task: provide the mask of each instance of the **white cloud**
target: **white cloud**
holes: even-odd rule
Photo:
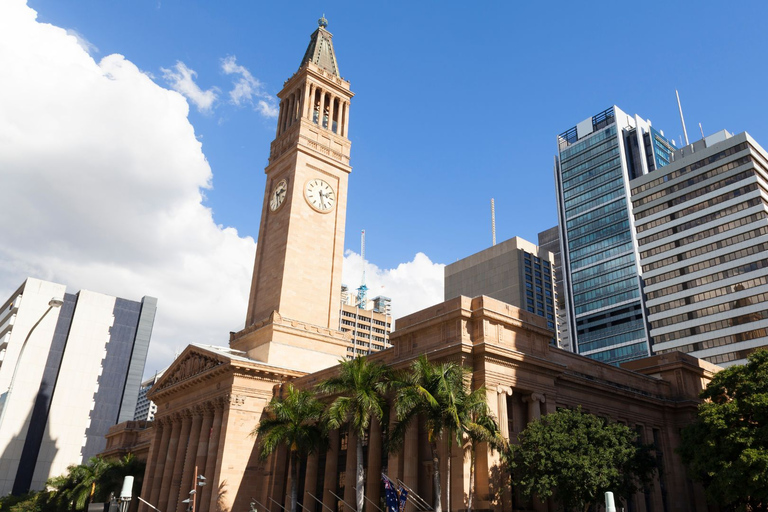
[[[188,119],[189,105],[179,93],[163,88],[121,55],[109,55],[97,62],[63,29],[36,22],[36,13],[21,0],[1,0],[0,5],[0,59],[4,71],[0,86],[0,168],[3,196],[0,202],[0,218],[4,220],[0,250],[0,299],[9,296],[28,275],[66,284],[70,292],[87,289],[135,300],[147,295],[160,299],[146,367],[148,375],[170,363],[174,352],[193,342],[228,345],[228,333],[243,327],[255,248],[254,239],[240,237],[235,229],[216,226],[211,211],[202,204],[204,190],[211,187],[212,172]],[[368,284],[373,295],[390,295],[396,317],[442,301],[443,266],[418,253],[412,261],[387,270],[367,264]],[[352,288],[358,285],[363,266],[359,256],[350,252],[345,258],[344,279]]]
[[[63,29],[36,22],[36,13],[21,0],[0,1],[0,60],[3,64],[3,78],[0,82],[0,171],[4,198],[0,202],[0,218],[4,219],[0,249],[0,297],[6,297],[30,275],[66,284],[71,292],[88,289],[136,300],[145,295],[158,297],[159,305],[147,366],[148,373],[169,363],[175,349],[193,342],[227,345],[229,330],[238,330],[243,324],[255,246],[253,239],[239,237],[235,229],[216,226],[210,210],[202,205],[202,190],[211,187],[212,172],[187,117],[189,108],[183,96],[159,86],[121,55],[108,55],[98,63]]]
[[[434,263],[424,254],[419,252],[414,257],[412,261],[400,264],[394,269],[382,269],[369,261],[365,263],[366,281],[369,299],[381,295],[392,298],[392,313],[395,318],[399,318],[443,301],[444,264]],[[353,251],[347,250],[344,260],[343,273],[343,281],[353,290],[359,286],[362,278],[363,264],[361,256]]]
[[[177,61],[172,69],[161,68],[164,78],[171,88],[186,97],[193,102],[200,112],[205,113],[210,113],[218,96],[218,87],[213,87],[207,90],[203,90],[194,82],[197,75],[195,71],[189,68],[181,61]]]
[[[87,53],[92,54],[99,53],[99,49],[93,44],[89,41],[81,34],[77,31],[73,29],[67,29],[67,34],[71,36],[75,37],[78,43]]]
[[[224,73],[228,75],[234,75],[238,78],[233,81],[233,88],[229,93],[231,102],[235,105],[240,106],[247,104],[254,105],[255,110],[265,117],[272,118],[276,118],[278,114],[278,110],[274,98],[263,90],[263,86],[260,81],[253,76],[248,69],[243,66],[237,64],[235,56],[228,56],[222,60],[221,68]]]

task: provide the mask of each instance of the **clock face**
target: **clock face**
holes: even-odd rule
[[[308,181],[305,188],[305,196],[308,203],[316,210],[322,213],[327,213],[333,209],[336,200],[335,193],[330,185],[326,182],[324,180],[315,178]]]
[[[270,197],[269,204],[271,210],[276,211],[284,202],[286,198],[287,194],[287,183],[285,179],[283,179],[276,185]]]

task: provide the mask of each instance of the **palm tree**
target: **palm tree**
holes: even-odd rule
[[[467,512],[471,512],[474,498],[474,488],[476,453],[477,445],[484,442],[488,444],[491,449],[497,449],[503,452],[508,447],[508,441],[502,436],[497,423],[487,404],[486,397],[486,389],[482,387],[466,395],[462,409],[462,430],[469,440],[466,446],[470,451],[469,486]]]
[[[462,430],[461,412],[466,395],[465,388],[465,378],[470,371],[457,363],[430,363],[426,356],[422,355],[393,383],[396,389],[395,406],[397,421],[391,434],[388,449],[393,452],[402,445],[407,430],[414,420],[421,417],[425,426],[432,454],[433,466],[434,512],[442,512],[441,499],[440,464],[438,444],[445,432],[449,437],[449,454],[454,434],[459,444]]]
[[[387,401],[385,395],[390,383],[390,370],[379,362],[370,362],[365,356],[340,362],[338,375],[323,381],[317,385],[317,390],[323,394],[338,395],[326,410],[327,426],[331,429],[336,429],[344,425],[357,434],[356,451],[357,459],[356,482],[356,498],[357,512],[363,512],[364,503],[363,440],[373,418],[383,423],[387,415]]]
[[[297,501],[300,459],[323,448],[327,440],[326,432],[320,424],[324,408],[323,404],[309,391],[296,389],[290,382],[285,387],[280,395],[274,397],[266,407],[258,426],[252,432],[261,444],[260,456],[265,459],[281,445],[287,446],[289,450],[289,471],[291,475],[291,512],[297,512]]]

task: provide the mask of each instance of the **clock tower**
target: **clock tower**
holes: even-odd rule
[[[231,334],[230,346],[235,349],[246,351],[251,358],[272,364],[310,371],[333,365],[346,355],[347,340],[339,330],[340,298],[348,176],[351,170],[349,163],[350,143],[348,138],[349,108],[352,95],[349,82],[341,78],[326,18],[321,17],[297,72],[285,82],[279,94],[280,104],[275,141],[271,144],[257,248],[245,327],[242,332]]]

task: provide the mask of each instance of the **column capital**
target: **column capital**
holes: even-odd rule
[[[513,394],[513,389],[509,386],[504,386],[500,384],[499,384],[496,389],[497,394],[505,394],[508,396],[512,396]]]
[[[546,398],[544,394],[534,392],[526,396],[523,396],[522,401],[525,403],[530,403],[537,402],[544,403],[546,402]]]

